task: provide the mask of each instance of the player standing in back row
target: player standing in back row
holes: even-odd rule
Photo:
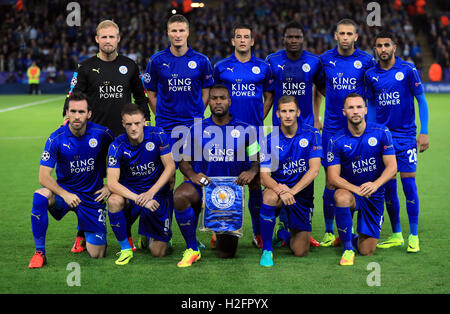
[[[417,146],[422,153],[429,147],[428,134],[428,107],[420,77],[414,65],[395,56],[396,42],[392,33],[382,32],[377,35],[374,48],[380,62],[366,72],[365,78],[367,89],[367,97],[369,101],[369,120],[373,120],[388,127],[391,131],[404,193],[406,198],[406,206],[410,227],[407,252],[419,252],[418,224],[419,208],[419,199],[415,180],[417,163]],[[397,180],[395,175],[386,185],[386,192],[385,196],[387,209],[390,219],[393,233],[386,241],[379,244],[380,249],[404,245],[400,222],[400,206],[397,191]],[[416,140],[415,108],[414,96],[417,100],[421,125],[420,133]]]
[[[340,130],[345,128],[347,123],[342,111],[344,100],[348,94],[353,93],[364,95],[364,75],[367,69],[375,65],[375,60],[372,56],[356,47],[355,43],[358,39],[357,26],[353,20],[349,19],[343,19],[338,22],[334,37],[337,42],[337,46],[331,50],[327,51],[320,56],[323,66],[326,83],[325,106],[325,113],[324,124],[322,134],[322,143],[325,148],[330,138]],[[328,182],[326,158],[324,157],[322,160],[326,175],[326,184],[323,196],[323,206],[325,225],[325,234],[321,244],[323,246],[329,246],[333,245],[335,240],[334,229],[334,187]]]
[[[177,14],[170,17],[167,23],[167,32],[170,44],[167,48],[150,57],[143,80],[149,96],[151,110],[155,113],[155,125],[163,129],[168,136],[174,160],[177,168],[180,160],[181,139],[184,131],[188,131],[193,124],[195,119],[203,119],[205,108],[208,100],[209,88],[213,85],[212,68],[209,59],[204,55],[194,50],[188,45],[189,29],[189,21],[182,15]],[[170,185],[172,191],[175,184],[175,175],[171,178]],[[203,244],[199,243],[200,247],[204,248]]]
[[[92,109],[92,114],[91,121],[107,127],[112,131],[115,137],[125,132],[122,125],[121,112],[125,104],[130,103],[133,96],[135,104],[136,102],[144,113],[146,121],[150,121],[150,112],[148,106],[148,99],[146,96],[140,76],[138,65],[131,59],[118,53],[119,49],[118,46],[121,38],[118,25],[114,22],[110,20],[104,20],[97,25],[95,40],[98,44],[99,50],[96,55],[84,61],[80,64],[72,79],[71,86],[68,97],[73,92],[82,92],[87,95],[89,104]],[[76,253],[84,251],[85,236],[84,238],[83,230],[79,230],[72,252]],[[68,103],[66,98],[63,113],[65,117]],[[132,244],[131,231],[127,230],[130,243]]]
[[[229,89],[231,96],[231,103],[230,112],[233,118],[249,124],[257,128],[258,133],[261,133],[265,118],[269,112],[272,105],[273,96],[272,73],[269,64],[263,60],[254,56],[251,50],[254,44],[254,39],[252,36],[252,28],[248,25],[236,25],[233,30],[233,36],[231,40],[235,52],[230,56],[216,63],[214,67],[213,77],[216,84],[224,84]],[[248,205],[251,216],[253,229],[253,244],[262,249],[262,242],[260,228],[259,218],[262,201],[262,194],[259,175],[249,186],[249,201]],[[261,138],[264,134],[258,134]]]

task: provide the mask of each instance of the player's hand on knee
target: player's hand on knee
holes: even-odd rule
[[[236,184],[241,185],[246,185],[250,183],[254,178],[256,175],[257,174],[251,171],[243,171],[236,180]]]
[[[294,196],[290,193],[286,192],[287,193],[280,194],[280,198],[284,205],[292,205],[296,203]]]
[[[211,181],[211,180],[209,177],[202,173],[197,173],[195,176],[190,178],[191,181],[195,184],[200,186],[204,186],[208,185]]]
[[[146,208],[153,212],[157,210],[158,209],[160,205],[156,200],[152,199],[153,200],[148,201],[145,206],[145,208]]]
[[[360,191],[361,195],[365,197],[369,197],[378,190],[379,187],[374,183],[369,181],[365,183],[360,186]]]
[[[147,191],[147,192],[142,193],[138,195],[135,201],[135,202],[138,206],[145,207],[146,207],[147,203],[151,201],[152,200],[154,196],[152,192]]]
[[[95,192],[94,195],[100,194],[96,197],[95,201],[97,202],[106,201],[111,194],[110,190],[108,189],[107,185],[104,185],[101,189]]]
[[[281,189],[281,193],[279,194],[289,193],[293,195],[294,194],[290,188],[285,184],[278,184],[278,187]]]
[[[68,205],[72,208],[74,208],[78,206],[81,202],[80,198],[75,194],[67,192],[62,195],[61,196]]]

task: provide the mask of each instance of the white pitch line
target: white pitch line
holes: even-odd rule
[[[33,102],[26,104],[21,105],[7,108],[3,109],[0,109],[0,113],[16,110],[32,106],[42,104],[51,102],[57,100],[59,100],[64,99],[60,96],[58,97],[52,98],[39,101]]]

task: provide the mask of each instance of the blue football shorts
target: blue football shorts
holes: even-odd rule
[[[312,202],[306,200],[300,196],[296,195],[295,197],[296,203],[292,205],[282,205],[282,209],[285,209],[287,214],[288,220],[288,228],[303,231],[312,232],[312,219],[314,207]]]
[[[354,194],[356,202],[356,211],[358,211],[357,220],[357,232],[374,238],[379,239],[380,234],[382,225],[384,220],[383,216],[384,208],[384,197],[372,197],[368,198]]]
[[[402,138],[393,138],[394,147],[396,152],[397,166],[398,172],[403,172],[407,173],[416,172],[417,166],[417,144],[415,138],[408,139]]]
[[[78,221],[78,230],[82,230],[86,232],[90,232],[96,234],[106,234],[106,205],[102,202],[96,202],[94,196],[83,194],[76,194],[81,198],[81,202],[74,210],[76,213]],[[55,203],[47,209],[56,220],[61,220],[68,212],[72,210],[62,197],[55,195]]]
[[[153,198],[160,204],[158,209],[154,212],[144,207],[138,206],[133,200],[128,200],[130,204],[131,210],[134,213],[138,212],[140,216],[138,233],[140,234],[158,241],[169,242],[172,236],[172,218],[174,205],[173,202],[173,198],[168,195],[157,195]]]

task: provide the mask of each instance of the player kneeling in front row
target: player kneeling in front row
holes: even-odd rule
[[[387,127],[373,123],[366,123],[365,118],[367,107],[362,96],[352,93],[345,98],[343,112],[347,119],[347,128],[339,132],[329,140],[327,150],[327,157],[328,173],[330,181],[337,189],[334,195],[336,223],[344,251],[339,265],[354,265],[354,248],[362,255],[373,255],[380,235],[383,220],[385,183],[393,177],[397,170],[397,164],[391,134]],[[358,211],[357,235],[353,234],[352,229],[353,221],[352,216],[355,211]]]
[[[260,215],[261,231],[263,242],[263,252],[260,262],[261,266],[269,267],[273,266],[272,236],[275,224],[275,213],[277,208],[285,207],[287,213],[290,233],[285,240],[296,256],[306,256],[309,252],[311,232],[311,220],[314,206],[313,199],[314,190],[313,181],[318,175],[321,164],[322,148],[320,134],[318,130],[297,120],[300,115],[300,111],[296,98],[291,96],[284,96],[280,98],[276,113],[280,121],[280,132],[273,130],[264,142],[262,151],[267,152],[264,159],[261,163],[261,177],[262,183],[266,188],[263,195],[263,202]]]
[[[56,220],[62,219],[68,211],[73,210],[77,213],[79,229],[84,230],[86,235],[87,250],[92,258],[103,258],[106,250],[106,228],[105,205],[104,201],[110,194],[108,188],[103,185],[107,149],[114,137],[111,131],[105,127],[88,121],[92,113],[88,105],[87,98],[83,93],[75,92],[69,96],[67,113],[69,120],[68,124],[60,128],[50,135],[41,158],[39,173],[39,182],[43,187],[34,192],[31,216],[32,231],[34,238],[36,251],[29,264],[29,268],[41,268],[46,262],[45,242],[48,225],[48,210]],[[56,181],[51,175],[56,164]]]
[[[236,184],[243,186],[252,182],[259,170],[259,163],[257,157],[259,146],[256,139],[256,130],[251,126],[232,117],[229,112],[231,101],[228,89],[223,85],[214,85],[209,92],[209,104],[211,111],[211,117],[196,123],[191,128],[183,147],[182,159],[180,163],[180,170],[189,180],[181,184],[174,192],[175,216],[181,232],[186,242],[187,247],[182,259],[176,266],[181,267],[188,267],[202,257],[196,243],[196,230],[199,214],[201,210],[203,194],[202,187],[211,183],[211,177],[237,177]],[[230,231],[229,221],[223,220],[223,231],[213,230],[216,234],[216,248],[220,258],[234,258],[237,249],[238,237]],[[242,224],[242,206],[239,213]],[[227,210],[239,210],[238,208],[228,208]]]
[[[114,262],[118,265],[127,265],[133,256],[132,249],[127,238],[127,221],[123,212],[124,206],[130,206],[131,214],[136,219],[140,214],[139,227],[139,234],[149,238],[149,248],[153,256],[158,257],[165,256],[172,233],[171,228],[173,209],[173,196],[170,192],[168,181],[175,174],[175,166],[167,136],[160,127],[145,126],[145,117],[140,107],[131,103],[124,107],[121,114],[123,123],[126,133],[117,137],[109,147],[107,175],[108,186],[112,193],[108,200],[108,205],[110,224],[121,248],[120,257]]]

